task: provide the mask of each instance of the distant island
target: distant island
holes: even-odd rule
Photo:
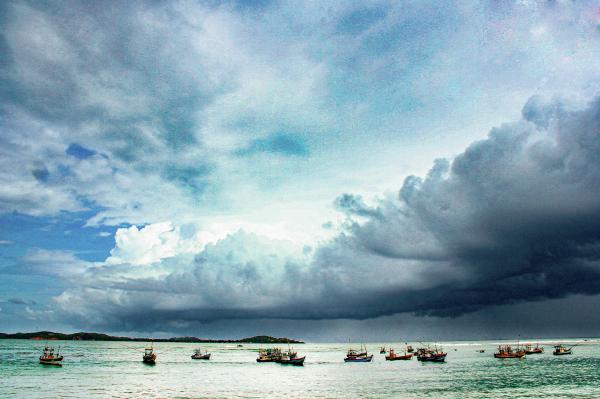
[[[100,333],[81,332],[70,334],[59,333],[47,331],[41,331],[39,332],[9,334],[5,333],[0,333],[0,339],[19,339],[42,340],[71,340],[94,341],[128,341],[151,342],[179,342],[202,343],[248,343],[271,344],[283,344],[287,343],[294,344],[303,344],[304,342],[284,337],[280,338],[262,335],[236,340],[208,339],[203,339],[195,337],[150,338],[128,337],[112,336]]]

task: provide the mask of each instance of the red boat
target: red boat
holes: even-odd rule
[[[399,360],[411,360],[414,354],[410,353],[406,353],[403,355],[398,355],[393,348],[389,348],[389,355],[385,355],[385,359],[390,361]]]
[[[54,352],[54,348],[46,346],[44,349],[42,356],[39,357],[39,360],[40,364],[49,365],[61,366],[61,363],[63,359],[63,356],[59,353],[58,349],[55,354]]]
[[[524,350],[520,349],[513,350],[511,346],[509,345],[500,345],[498,348],[498,352],[494,353],[494,357],[497,358],[503,359],[514,358],[521,358],[525,357],[526,353]]]

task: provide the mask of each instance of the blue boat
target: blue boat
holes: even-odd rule
[[[368,355],[366,348],[365,346],[363,350],[363,345],[361,345],[361,350],[360,352],[350,348],[347,353],[346,357],[344,359],[345,362],[371,362],[373,355]]]
[[[373,357],[372,353],[371,355],[366,356],[354,357],[346,357],[344,360],[344,362],[371,362]]]

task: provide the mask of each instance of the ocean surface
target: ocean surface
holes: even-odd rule
[[[201,346],[213,354],[210,361],[191,360],[190,356],[198,345],[189,343],[156,343],[157,364],[152,367],[141,362],[145,343],[77,341],[49,341],[54,346],[60,348],[65,357],[62,367],[40,365],[37,360],[46,341],[14,340],[0,340],[0,398],[266,398],[346,398],[355,397],[390,398],[600,398],[600,339],[537,340],[544,345],[546,352],[540,355],[529,355],[524,359],[499,360],[492,357],[498,343],[515,343],[506,341],[451,342],[441,343],[448,354],[446,363],[439,364],[410,361],[386,361],[379,351],[380,346],[401,348],[404,344],[376,343],[366,345],[375,355],[372,363],[343,363],[348,344],[314,344],[294,345],[300,356],[307,355],[304,367],[256,362],[257,350],[268,345],[246,344],[240,349],[234,344],[212,344]],[[552,356],[553,342],[578,343],[570,356]],[[485,348],[485,353],[478,353],[479,348]]]

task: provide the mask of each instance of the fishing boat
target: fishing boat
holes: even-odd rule
[[[210,353],[206,352],[202,353],[202,350],[199,348],[195,350],[193,355],[191,355],[191,358],[195,360],[209,360],[211,355]]]
[[[356,357],[346,357],[344,360],[344,362],[371,362],[373,357],[372,353],[371,355],[362,356]]]
[[[399,360],[411,360],[413,356],[413,354],[411,353],[407,353],[406,350],[404,355],[398,355],[393,348],[389,348],[389,354],[385,356],[385,359],[390,361]]]
[[[503,359],[514,358],[524,358],[526,354],[526,353],[523,349],[519,349],[518,345],[517,348],[513,350],[513,348],[509,345],[500,345],[498,348],[498,352],[494,353],[494,357],[497,358]]]
[[[371,362],[373,357],[373,354],[369,355],[365,346],[364,349],[362,344],[361,347],[360,351],[355,350],[351,348],[348,349],[346,356],[344,359],[344,362]]]
[[[152,364],[152,365],[156,363],[156,355],[153,350],[153,347],[146,347],[145,350],[143,357],[143,363],[148,364]]]
[[[386,349],[385,347],[381,347],[380,350],[380,354],[384,354],[386,353]]]
[[[55,354],[54,348],[45,346],[42,356],[39,357],[40,364],[58,366],[62,366],[61,361],[62,363],[63,357],[60,353],[58,349]]]
[[[278,361],[281,357],[282,356],[281,349],[279,348],[270,348],[268,349],[262,349],[259,351],[259,355],[257,359],[255,360],[258,362],[274,362]]]
[[[478,352],[481,353],[485,353],[485,349],[479,349]]]
[[[434,349],[427,347],[429,348],[419,348],[417,352],[417,360],[424,362],[444,362],[447,355],[447,353],[443,352],[442,348],[435,347]]]
[[[572,354],[572,349],[573,347],[568,348],[561,344],[557,345],[555,345],[554,348],[553,355],[568,355]]]
[[[534,347],[530,344],[526,344],[524,348],[525,353],[529,355],[530,354],[541,354],[544,352],[544,348],[543,347],[539,347],[539,344]]]
[[[303,366],[304,361],[306,356],[300,357],[291,357],[288,355],[283,355],[275,362],[286,365],[290,365]]]

